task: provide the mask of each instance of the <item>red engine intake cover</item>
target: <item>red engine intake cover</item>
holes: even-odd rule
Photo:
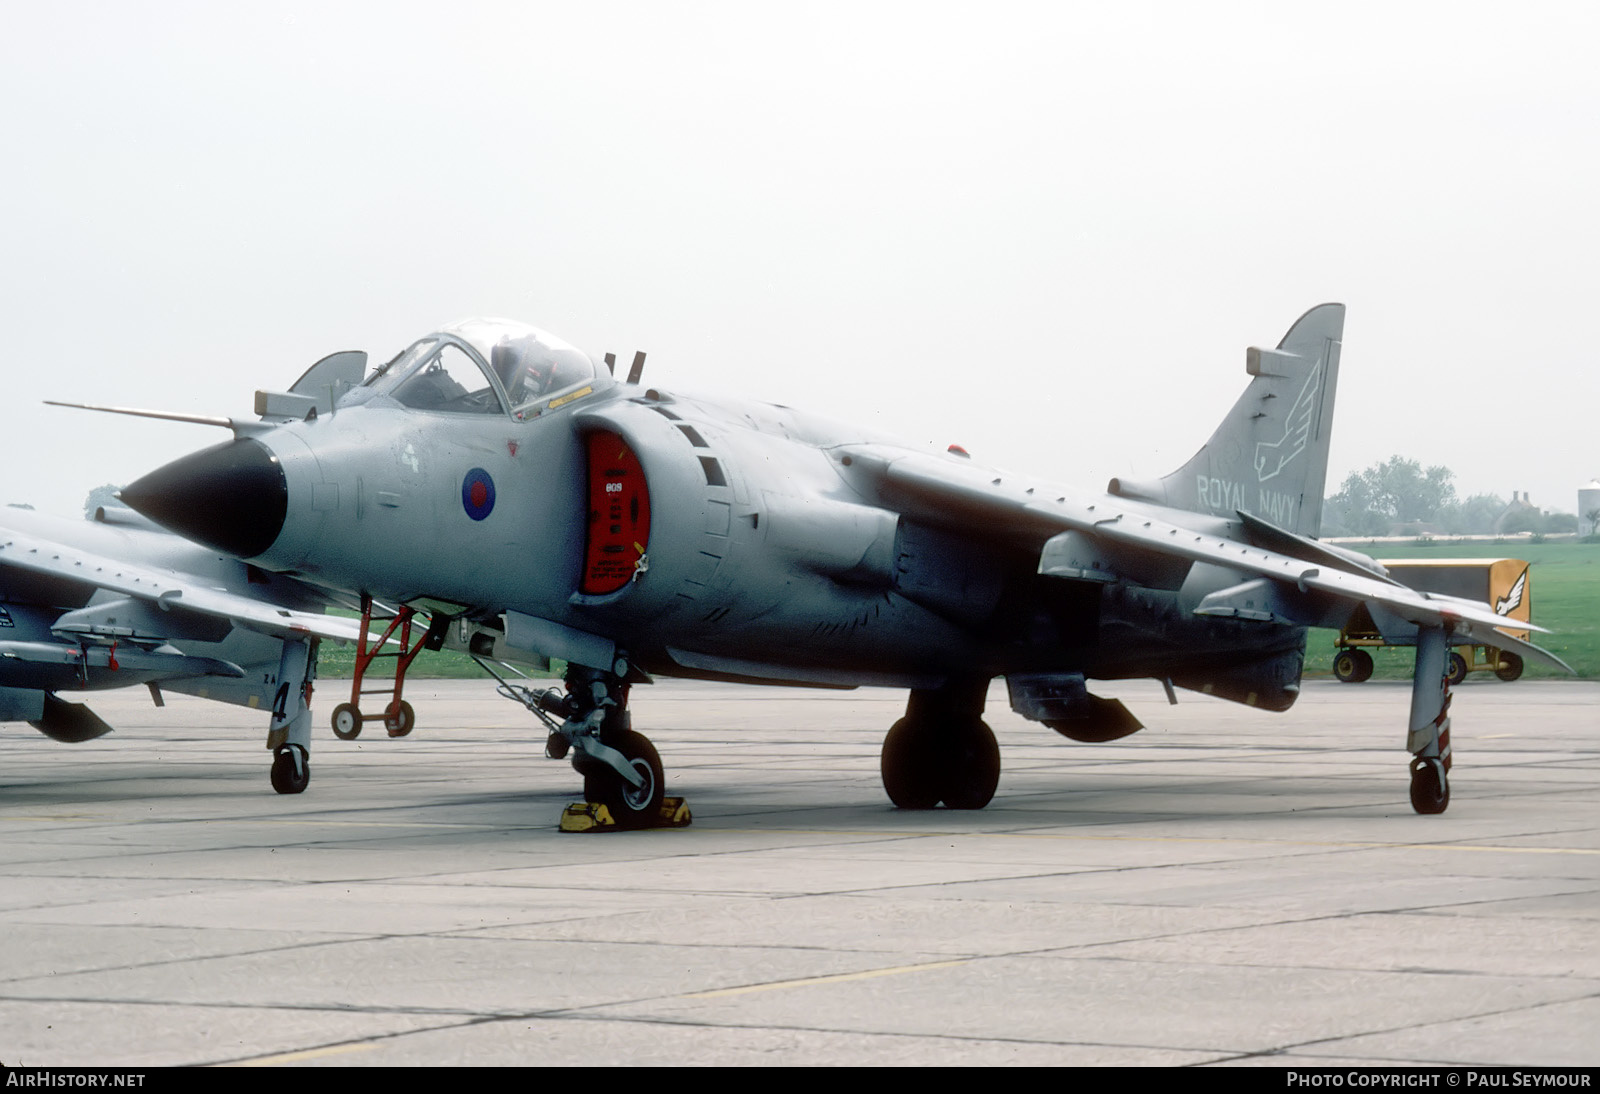
[[[599,431],[586,435],[588,466],[588,513],[584,570],[579,590],[586,595],[603,595],[625,588],[635,576],[638,560],[647,553],[650,527],[650,506],[648,489],[639,459],[620,435],[607,431]]]

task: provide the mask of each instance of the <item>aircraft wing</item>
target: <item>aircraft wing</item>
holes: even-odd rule
[[[361,628],[358,620],[290,609],[209,585],[191,575],[157,566],[119,560],[14,527],[0,527],[0,564],[46,577],[91,585],[151,603],[162,609],[178,608],[220,618],[274,637],[315,636],[344,641],[358,641]]]
[[[1415,590],[1372,574],[1337,568],[1317,557],[1320,546],[1241,511],[1238,525],[1218,518],[1126,502],[1109,494],[1089,501],[1056,487],[947,458],[875,444],[845,446],[840,452],[847,478],[882,502],[919,519],[971,534],[975,525],[990,537],[1038,547],[1041,573],[1071,579],[1107,582],[1118,580],[1123,570],[1148,568],[1152,559],[1213,566],[1237,574],[1238,582],[1202,597],[1193,610],[1198,614],[1304,625],[1337,626],[1359,602],[1419,626],[1448,626],[1454,634],[1573,672],[1558,656],[1506,633],[1507,620],[1490,605]],[[1306,557],[1255,545],[1251,530],[1270,530],[1274,545],[1304,544]],[[1517,621],[1517,629],[1546,630]]]

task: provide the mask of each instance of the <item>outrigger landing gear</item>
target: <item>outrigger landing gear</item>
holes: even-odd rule
[[[1452,762],[1449,734],[1450,722],[1449,630],[1443,626],[1421,626],[1418,635],[1407,747],[1414,757],[1410,765],[1410,801],[1418,814],[1441,814],[1447,809],[1450,798],[1448,775]]]
[[[285,639],[282,644],[277,689],[274,700],[267,742],[274,755],[270,776],[271,786],[278,794],[300,794],[309,785],[309,749],[311,737],[311,717],[309,708],[315,675],[318,643],[316,639]]]
[[[664,810],[664,774],[658,753],[646,736],[633,731],[627,706],[629,665],[621,654],[608,671],[569,663],[565,679],[566,689],[537,690],[509,682],[480,656],[474,659],[500,682],[499,693],[524,705],[550,729],[545,753],[553,759],[564,758],[570,750],[572,766],[583,776],[585,797],[590,804],[604,806],[612,823],[586,827],[641,828],[687,824],[687,811],[677,798],[670,810]]]
[[[1001,767],[999,748],[993,733],[981,717],[988,686],[986,679],[950,683],[938,689],[910,691],[906,716],[895,723],[884,740],[880,766],[885,791],[897,808],[913,810],[931,809],[942,801],[950,809],[981,809],[989,803],[996,789]]]

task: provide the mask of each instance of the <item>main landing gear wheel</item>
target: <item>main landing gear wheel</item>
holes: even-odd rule
[[[1460,685],[1466,678],[1469,670],[1466,659],[1459,652],[1451,651],[1448,658],[1446,674],[1446,680],[1451,687]]]
[[[1498,679],[1508,682],[1514,681],[1520,678],[1524,669],[1524,662],[1519,655],[1502,651],[1498,655],[1498,663],[1494,673]]]
[[[1363,682],[1371,677],[1374,666],[1372,657],[1364,650],[1352,648],[1338,650],[1333,663],[1333,673],[1340,682],[1353,683]]]
[[[271,770],[271,785],[278,794],[299,794],[305,790],[309,782],[309,764],[306,749],[296,744],[284,744],[276,750]]]
[[[628,828],[644,827],[654,823],[659,814],[664,794],[664,773],[657,751],[646,736],[632,731],[626,731],[604,742],[622,753],[630,767],[644,780],[639,787],[632,786],[617,772],[598,763],[588,768],[584,776],[585,799],[606,806],[619,827]]]
[[[1441,760],[1418,758],[1411,763],[1410,799],[1415,812],[1426,815],[1441,814],[1446,811],[1450,798],[1448,779]]]
[[[386,708],[384,721],[389,737],[403,737],[409,734],[415,726],[415,716],[413,708],[407,701],[402,700],[397,703],[392,703]]]
[[[360,736],[363,721],[362,716],[356,707],[348,703],[343,703],[334,708],[331,719],[333,732],[340,740],[353,740]]]
[[[932,809],[942,801],[950,809],[981,809],[991,801],[998,784],[1001,764],[998,744],[990,728],[979,719],[964,725],[943,725],[904,718],[895,723],[884,740],[880,766],[884,787],[894,805],[901,809],[918,810]]]
[[[951,809],[983,809],[992,799],[998,784],[1001,765],[999,746],[989,726],[981,720],[964,727],[956,727],[953,741],[947,746],[945,782],[942,797],[945,805]]]
[[[880,767],[884,787],[892,803],[898,808],[912,810],[933,809],[940,800],[940,761],[928,725],[902,718],[894,723],[886,737],[882,749]]]

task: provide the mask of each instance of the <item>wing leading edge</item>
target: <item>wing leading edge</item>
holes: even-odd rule
[[[158,567],[122,561],[13,528],[0,529],[0,564],[40,575],[96,586],[168,609],[176,607],[227,620],[274,637],[312,636],[352,642],[360,639],[359,621],[282,607],[214,587],[210,587],[188,575]]]

